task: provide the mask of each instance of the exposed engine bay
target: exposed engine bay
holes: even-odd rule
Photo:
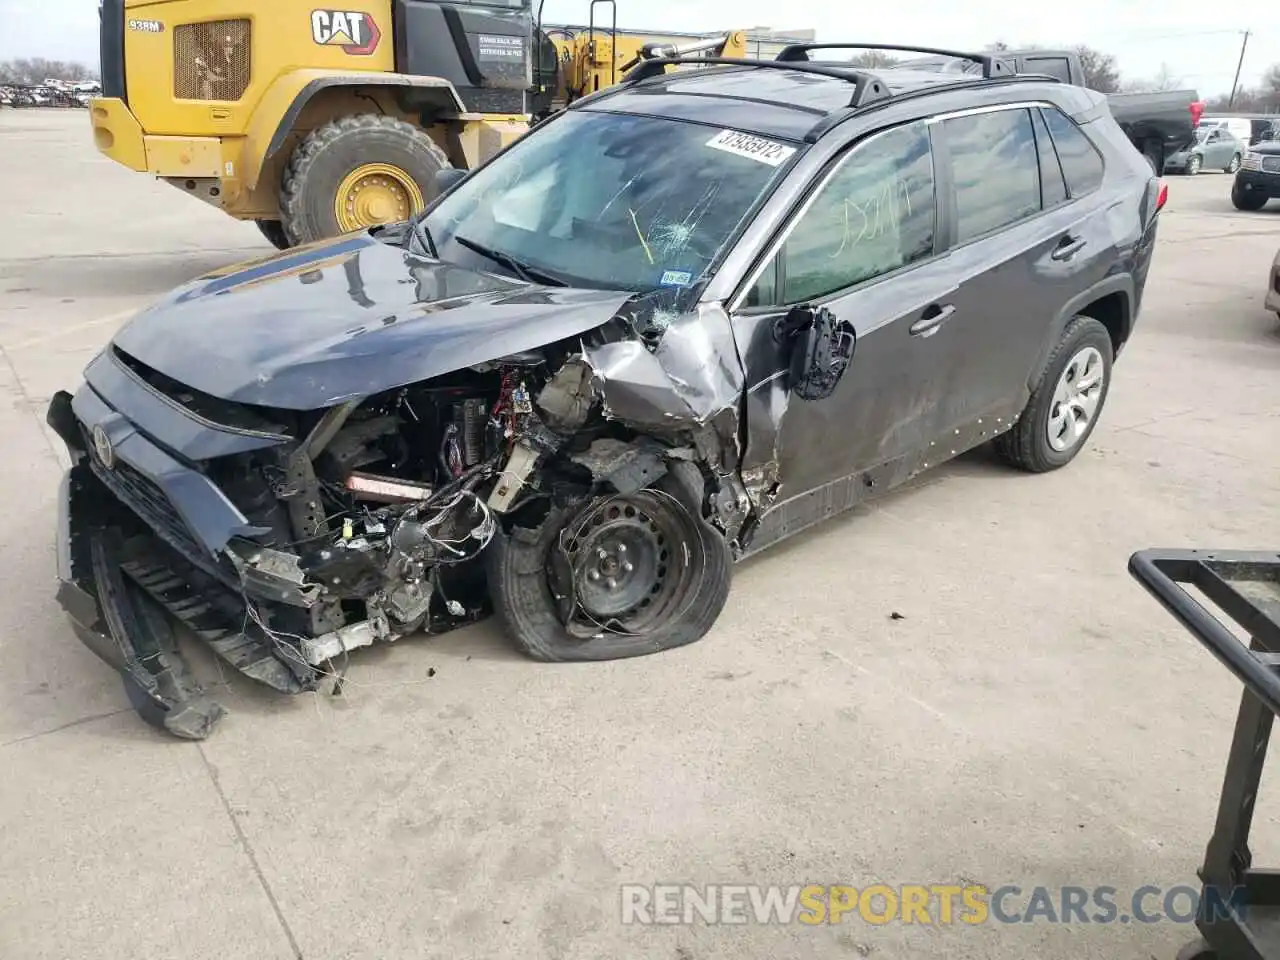
[[[547,477],[532,474],[537,461],[560,451],[567,439],[548,428],[534,408],[534,396],[547,391],[547,366],[539,354],[530,355],[334,408],[325,414],[296,449],[238,462],[247,475],[223,487],[233,492],[265,484],[270,494],[250,519],[272,533],[251,543],[233,542],[229,553],[246,583],[295,607],[295,618],[280,617],[282,630],[303,634],[299,651],[310,666],[321,666],[355,648],[418,631],[440,629],[487,614],[482,582],[467,567],[482,556],[498,529],[498,516],[550,494]],[[578,435],[573,445],[580,448],[591,436]],[[581,485],[584,494],[591,484],[589,474]]]

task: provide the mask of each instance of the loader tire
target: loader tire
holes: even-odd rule
[[[280,221],[269,219],[257,219],[255,222],[263,237],[279,250],[286,250],[291,246],[290,241]]]
[[[451,165],[444,151],[422,130],[400,119],[376,114],[359,114],[337,118],[308,133],[293,151],[283,175],[279,206],[286,235],[293,244],[306,243],[385,223],[401,221],[422,210],[436,195],[435,173]]]

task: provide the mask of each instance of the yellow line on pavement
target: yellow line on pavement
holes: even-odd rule
[[[81,331],[108,324],[121,321],[134,315],[140,308],[134,308],[76,324],[39,336],[15,343],[6,343],[0,344],[7,350],[23,349],[51,342]]]

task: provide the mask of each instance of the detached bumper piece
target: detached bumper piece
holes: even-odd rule
[[[1132,555],[1129,572],[1245,685],[1222,789],[1216,826],[1199,873],[1203,886],[1197,925],[1204,939],[1180,952],[1178,960],[1256,960],[1280,958],[1280,871],[1254,868],[1248,842],[1254,808],[1274,717],[1280,710],[1280,553],[1221,551],[1148,551]],[[1194,586],[1250,638],[1248,645],[1187,591]]]
[[[123,496],[126,482],[141,489],[150,482],[139,473],[109,469],[79,441],[80,433],[67,394],[58,394],[50,405],[49,422],[67,443],[75,464],[62,479],[58,510],[58,599],[82,642],[120,673],[129,701],[147,723],[182,738],[207,738],[226,711],[201,688],[180,653],[174,628],[176,622],[187,627],[229,665],[280,692],[297,693],[314,688],[318,674],[293,651],[274,644],[247,619],[244,600],[216,577],[217,561],[197,566],[182,548],[192,546],[172,534],[175,526],[160,507],[165,502],[157,489],[149,500],[136,489]]]

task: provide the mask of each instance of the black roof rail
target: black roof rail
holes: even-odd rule
[[[829,77],[854,84],[854,91],[848,106],[855,108],[861,107],[880,100],[888,99],[891,95],[887,87],[877,75],[853,67],[775,60],[757,60],[742,58],[704,57],[664,57],[644,60],[627,74],[622,84],[629,85],[665,74],[667,67],[673,65],[712,65],[735,66],[756,69],[777,69]]]
[[[984,80],[1014,74],[1014,70],[998,56],[987,53],[976,53],[938,48],[885,44],[831,43],[798,43],[786,46],[775,58],[775,62],[802,63],[810,61],[809,51],[835,49],[864,50],[881,50],[951,57],[973,61],[981,65]]]

